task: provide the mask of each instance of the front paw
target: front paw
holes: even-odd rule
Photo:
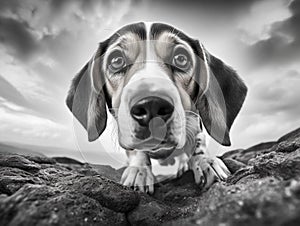
[[[216,157],[212,158],[209,157],[204,155],[199,154],[191,157],[189,164],[190,164],[190,168],[192,171],[193,169],[195,182],[205,189],[208,189],[215,181],[224,180],[230,175],[230,172],[225,165],[222,160]]]
[[[154,186],[155,178],[152,172],[151,167],[152,166],[128,166],[123,173],[122,176],[120,183],[126,186],[133,187],[134,189],[152,194],[154,191]]]

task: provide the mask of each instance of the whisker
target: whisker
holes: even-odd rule
[[[200,117],[199,113],[193,112],[195,111],[185,110],[185,113],[187,117],[191,117],[189,116],[193,117],[200,118]]]

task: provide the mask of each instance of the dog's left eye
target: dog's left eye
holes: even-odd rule
[[[172,64],[177,68],[181,70],[185,71],[189,68],[190,64],[190,59],[189,55],[185,49],[181,48],[180,48],[176,50],[173,56],[173,59]]]
[[[125,58],[122,53],[122,52],[117,50],[112,53],[111,54],[108,59],[108,69],[113,73],[117,73],[121,71],[122,69],[126,67],[126,63]]]

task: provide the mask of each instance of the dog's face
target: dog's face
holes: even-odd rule
[[[103,56],[103,62],[101,66],[101,73],[105,75],[105,82],[108,94],[111,98],[112,110],[117,119],[119,131],[119,143],[126,149],[146,149],[150,151],[157,151],[157,149],[171,149],[175,147],[184,147],[186,135],[185,130],[186,125],[185,120],[185,111],[191,110],[191,97],[195,86],[193,78],[196,70],[197,58],[189,42],[178,37],[167,27],[164,28],[160,25],[156,24],[149,26],[138,24],[122,30],[122,35],[115,40],[111,41],[106,51]]]
[[[187,113],[192,112],[199,113],[207,130],[216,140],[225,145],[229,145],[229,130],[233,121],[240,109],[245,97],[247,89],[235,72],[216,58],[209,54],[200,43],[169,25],[157,23],[138,23],[123,27],[108,39],[101,43],[94,56],[74,79],[67,100],[67,104],[76,117],[88,131],[89,140],[94,140],[99,137],[106,125],[106,105],[117,120],[119,133],[119,144],[127,150],[145,150],[149,151],[170,150],[183,147],[186,141],[186,129],[191,124],[188,120]]]

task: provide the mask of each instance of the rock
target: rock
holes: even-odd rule
[[[144,193],[137,192],[118,184],[124,168],[117,170],[109,166],[94,165],[63,157],[51,158],[45,156],[23,155],[5,153],[0,155],[0,225],[163,225],[287,225],[300,225],[300,128],[281,137],[278,141],[262,143],[246,149],[235,150],[220,156],[233,174],[225,182],[216,182],[207,192],[196,185],[191,171],[187,171],[179,178],[160,182],[155,185],[155,193],[150,196]]]
[[[77,178],[73,178],[65,182],[61,182],[56,185],[59,189],[82,193],[83,194],[98,201],[102,206],[109,208],[117,212],[127,212],[131,210],[137,206],[140,200],[138,193],[130,189],[105,178],[99,175],[100,176],[87,177]]]
[[[118,170],[117,170],[110,166],[106,165],[100,165],[92,164],[91,166],[93,170],[97,172],[99,174],[113,181],[118,182],[120,181],[122,174],[125,169],[126,168],[122,168]]]
[[[178,218],[184,215],[183,211],[178,207],[172,206],[160,201],[145,194],[141,194],[141,201],[137,208],[136,208],[127,214],[127,218],[131,226],[132,225],[160,225],[165,222]]]
[[[230,171],[232,173],[234,173],[240,169],[246,166],[247,165],[243,163],[234,159],[229,158],[226,158],[222,159],[224,163],[225,163],[227,167]]]
[[[32,155],[26,155],[28,156],[24,156],[29,160],[39,164],[55,164],[56,162],[57,161],[53,158],[51,158],[44,156],[36,155],[30,156]]]
[[[223,159],[229,158],[237,160],[241,155],[241,153],[245,150],[243,149],[236,149],[234,150],[228,151],[221,156],[222,160]]]
[[[258,155],[269,152],[271,147],[278,143],[276,142],[265,142],[253,146],[247,149],[241,149],[230,151],[226,153],[222,156],[222,159],[233,159],[237,161],[242,163],[247,164],[250,159],[254,158]]]
[[[296,129],[292,131],[278,139],[278,143],[282,142],[283,141],[292,141],[300,137],[300,128]]]
[[[13,167],[30,171],[31,170],[39,170],[40,168],[40,166],[34,162],[29,160],[29,159],[24,157],[20,155],[12,155],[0,154],[0,166],[5,167]]]
[[[275,145],[270,149],[271,151],[280,152],[291,152],[299,148],[300,148],[300,137],[293,140],[290,140],[282,141],[279,143]]]
[[[0,175],[1,175],[0,182],[0,193],[10,195],[14,193],[22,187],[27,184],[41,184],[41,180],[38,178],[31,176],[33,175],[27,175],[25,178],[24,175],[21,171],[19,175],[7,175],[7,173],[5,173],[1,172]],[[10,172],[12,171],[7,171]]]
[[[0,156],[1,165],[0,170],[0,193],[2,193],[0,200],[0,225],[128,225],[126,214],[117,212],[128,212],[137,206],[140,198],[138,193],[129,188],[123,186],[101,176],[89,164],[77,163],[76,160],[67,162],[40,156],[24,156],[6,153]]]
[[[228,186],[221,184],[216,184],[209,190],[200,197],[194,200],[195,205],[194,216],[183,219],[173,221],[168,225],[254,225],[299,225],[300,217],[299,213],[300,203],[298,199],[294,198],[286,198],[285,191],[285,184],[273,177],[267,177],[262,179],[253,181],[252,179],[245,184],[241,180],[237,185]]]
[[[26,185],[11,196],[1,201],[0,206],[1,217],[0,222],[1,225],[69,225],[71,226],[76,225],[127,225],[127,221],[124,214],[116,213],[100,205],[97,201],[79,193],[62,192],[55,188],[49,186]]]
[[[255,172],[261,175],[262,176],[267,176],[271,175],[276,177],[280,177],[286,180],[294,178],[300,177],[300,148],[290,153],[281,153],[271,152],[267,154],[263,155],[260,156],[255,159],[252,159],[249,164],[253,165]]]
[[[74,164],[83,165],[83,163],[81,163],[81,162],[74,159],[73,159],[66,157],[53,157],[54,160],[59,163],[68,164]]]

